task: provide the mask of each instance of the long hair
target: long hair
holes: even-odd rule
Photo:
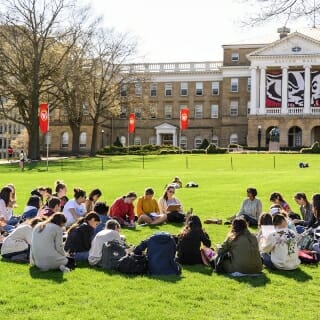
[[[305,201],[306,205],[309,205],[309,202],[305,193],[301,192],[299,192],[294,195],[294,199],[301,200],[301,199]]]
[[[170,185],[166,186],[166,187],[162,197],[163,197],[167,202],[168,198],[167,192],[171,189],[175,191],[175,190],[174,186]]]
[[[79,219],[68,229],[68,233],[70,233],[76,228],[84,223],[89,223],[87,222],[94,218],[94,221],[100,222],[100,218],[98,214],[96,212],[92,211],[88,213],[83,217]]]
[[[202,231],[202,224],[200,218],[196,215],[192,215],[188,218],[186,226],[183,228],[179,234],[179,236],[184,237],[188,235],[191,231],[196,231],[194,230],[201,231]]]
[[[286,202],[283,197],[279,192],[275,192],[271,193],[270,197],[270,201],[274,201],[278,199],[280,202]]]
[[[314,213],[314,215],[316,219],[320,219],[320,194],[314,194],[312,197],[312,201]]]
[[[260,228],[263,225],[273,225],[272,220],[272,216],[269,212],[265,212],[261,214],[259,218],[258,225]]]
[[[0,198],[3,199],[7,207],[8,207],[11,199],[10,198],[10,194],[12,193],[12,189],[9,187],[3,187],[0,192]]]
[[[74,188],[74,197],[75,199],[79,199],[80,197],[84,197],[86,196],[86,192],[83,190],[79,188]]]
[[[62,189],[66,188],[66,184],[61,181],[56,181],[55,184],[55,192],[57,193]]]
[[[64,214],[60,212],[57,212],[51,216],[45,221],[41,223],[39,228],[38,232],[42,232],[45,228],[47,224],[52,223],[57,225],[61,227],[67,222],[67,220]]]
[[[246,220],[242,218],[235,218],[232,223],[231,229],[228,235],[228,238],[233,241],[235,241],[240,235],[244,234],[244,232],[248,230],[248,226]]]
[[[93,201],[93,198],[96,194],[99,198],[102,194],[102,193],[100,189],[95,189],[91,191],[88,197],[89,200],[92,201]]]

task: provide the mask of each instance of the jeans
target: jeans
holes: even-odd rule
[[[246,220],[250,227],[251,226],[258,226],[258,221],[254,218],[246,214],[241,214],[241,218],[242,217]]]
[[[271,260],[271,255],[267,253],[263,253],[262,252],[261,257],[263,261],[263,264],[269,269],[275,270],[276,269],[274,265]]]
[[[73,256],[73,258],[77,261],[88,261],[89,251],[85,251],[87,252],[76,252]]]

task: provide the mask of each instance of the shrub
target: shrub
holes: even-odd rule
[[[205,154],[206,152],[206,150],[202,149],[193,149],[191,150],[192,154]]]
[[[201,144],[199,148],[200,149],[206,149],[209,145],[209,143],[207,139],[204,139]]]
[[[311,153],[316,154],[320,153],[320,145],[318,141],[317,141],[309,148],[303,148],[299,151],[302,153]]]
[[[215,144],[211,143],[206,149],[206,153],[209,154],[221,154],[226,153],[227,149],[223,148],[218,148]]]
[[[115,142],[114,140],[113,146],[119,147],[123,147],[123,146],[120,140],[119,136],[117,136]]]

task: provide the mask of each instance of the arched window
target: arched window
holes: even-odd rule
[[[238,135],[235,133],[234,133],[230,135],[230,144],[238,144]]]
[[[185,149],[187,149],[187,137],[185,136],[181,136],[180,141],[180,148]]]
[[[156,145],[156,136],[153,136],[149,137],[149,144],[152,145]]]
[[[126,146],[126,137],[125,136],[121,136],[120,139],[121,144],[124,146]]]
[[[218,146],[219,142],[218,136],[214,135],[213,137],[212,135],[212,141],[211,142],[217,146]]]
[[[61,148],[68,148],[69,140],[69,136],[68,132],[63,132],[61,135]]]
[[[85,148],[87,143],[87,134],[86,132],[82,132],[80,133],[79,142],[79,147],[81,148]]]
[[[202,137],[200,136],[196,136],[194,142],[194,147],[196,148],[200,148],[200,147],[202,143]]]
[[[137,136],[134,138],[134,145],[141,145],[141,137]]]

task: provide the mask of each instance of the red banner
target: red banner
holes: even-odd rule
[[[135,128],[135,115],[134,113],[130,113],[129,117],[128,132],[132,134],[133,132],[134,134]]]
[[[48,104],[46,103],[41,103],[39,109],[39,126],[42,133],[47,133],[49,129],[49,119],[48,108]]]
[[[186,130],[188,128],[189,116],[189,109],[187,108],[183,109],[181,109],[180,112],[180,129],[182,130]]]

